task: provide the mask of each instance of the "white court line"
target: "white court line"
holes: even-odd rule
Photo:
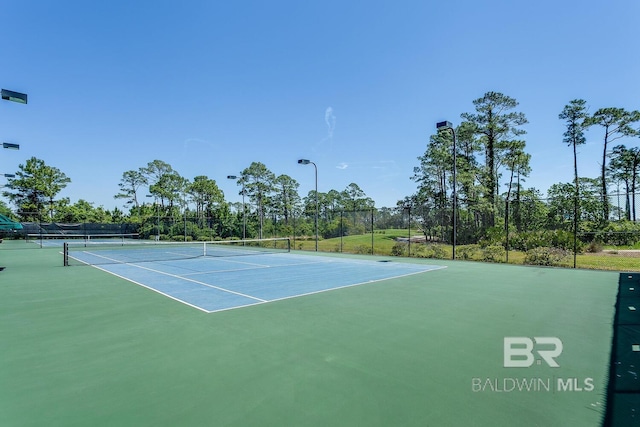
[[[82,251],[85,253],[102,258],[108,260],[113,261],[117,264],[123,264],[164,275],[187,281],[208,287],[222,291],[255,300],[261,302],[266,302],[269,300],[265,300],[249,295],[212,285],[199,281],[182,276],[169,273],[138,265],[134,263],[126,263],[120,262],[114,259],[93,253],[88,251]],[[101,268],[101,270],[109,272],[110,271],[105,269]],[[118,275],[113,273],[111,274]]]
[[[155,292],[176,301],[197,309],[206,313],[210,313],[211,311],[205,309],[199,306],[195,305],[166,293],[154,288],[144,284],[131,279],[131,278],[124,276],[118,274],[108,270],[96,265],[91,265],[100,270],[120,278]]]
[[[269,267],[269,265],[254,263],[228,259],[227,257],[213,256],[205,256],[204,259],[211,259],[211,258],[230,263],[238,264],[249,265],[260,267]]]
[[[184,274],[184,276],[192,276],[204,274],[210,274],[232,272],[244,271],[257,270],[267,268],[274,268],[296,266],[304,265],[323,264],[328,262],[307,262],[305,263],[295,263],[275,265],[262,265],[256,264],[256,267],[250,268],[239,268],[233,269],[215,270],[211,270],[199,272],[189,273]]]
[[[226,259],[225,257],[215,256],[204,256],[200,255],[187,258],[188,259],[218,259],[225,262],[229,263],[247,265],[255,267],[253,268],[236,269],[222,270],[213,270],[209,272],[212,272],[241,271],[246,270],[250,270],[256,268],[268,268],[273,266],[262,264]],[[186,273],[185,275],[190,275],[203,274],[202,272]],[[173,254],[179,255],[183,255],[185,254],[175,253]],[[162,261],[149,261],[152,262],[156,262],[160,263]],[[166,261],[172,261],[171,259]]]
[[[96,265],[91,265],[101,270],[153,291],[206,313],[213,313],[241,308],[273,302],[286,300],[311,295],[378,282],[400,278],[418,274],[448,268],[445,266],[437,266],[426,270],[422,269],[401,275],[369,280],[368,281],[334,287],[268,300],[266,300],[226,289],[181,276],[145,267],[131,263],[123,262],[87,251],[82,252],[112,261],[118,264],[123,264],[180,279],[229,293],[248,298],[257,302],[212,310],[208,310],[180,299],[149,286],[138,282],[126,277],[110,271]],[[368,260],[349,260],[333,259],[331,260],[301,263],[284,264],[270,267],[290,266],[310,264],[317,264],[330,263],[334,261],[350,263],[350,261],[360,261],[364,264]],[[413,264],[407,263],[402,263],[403,266],[410,266]],[[251,270],[251,268],[245,269],[238,269],[234,271]],[[420,264],[414,264],[416,268],[420,268]],[[74,258],[81,262],[88,264],[89,263]],[[267,268],[270,266],[260,267]]]
[[[213,313],[241,308],[249,306],[280,301],[327,292],[368,284],[389,280],[395,279],[442,269],[446,269],[446,266],[438,266],[431,269],[412,272],[396,276],[370,280],[363,282],[325,289],[299,294],[289,296],[265,301],[263,302],[241,306],[237,306],[209,311],[205,311],[208,313]]]
[[[206,274],[224,273],[231,272],[247,271],[264,269],[268,268],[272,268],[272,266],[265,265],[263,266],[258,266],[242,268],[235,268],[220,270],[214,270],[200,271],[189,273],[182,274],[184,276],[194,276]]]

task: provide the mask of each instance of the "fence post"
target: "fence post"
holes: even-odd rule
[[[343,232],[344,234],[343,227],[343,210],[341,210],[340,215],[340,253],[344,252],[343,251]]]
[[[510,262],[509,261],[509,202],[508,197],[505,201],[505,239],[506,259],[506,263]]]
[[[371,254],[374,255],[374,208],[371,208],[371,250],[372,248]]]

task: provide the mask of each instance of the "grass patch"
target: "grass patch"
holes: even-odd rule
[[[399,229],[390,229],[388,230],[377,230],[372,234],[367,234],[320,240],[318,244],[318,251],[382,255],[399,255],[406,256],[408,252],[408,244],[399,242],[395,239],[408,237],[407,230]],[[640,265],[638,258],[617,254],[597,252],[593,253],[578,254],[576,260],[576,268],[616,271],[640,271]],[[507,255],[509,264],[525,264],[526,252],[511,250],[508,253],[494,250],[490,253],[476,245],[457,245],[456,250],[456,259],[483,262],[507,262]],[[303,240],[296,240],[292,247],[297,250],[315,251],[315,238]],[[411,242],[411,257],[421,257],[428,251],[427,246],[435,245],[432,243],[426,244]],[[554,263],[556,267],[573,268],[573,254],[569,253],[567,257]],[[440,248],[440,252],[447,254],[447,258],[451,258],[452,246],[445,244],[435,244]],[[640,249],[640,244],[632,247],[604,247],[608,250]],[[407,250],[399,252],[398,247],[405,244]]]

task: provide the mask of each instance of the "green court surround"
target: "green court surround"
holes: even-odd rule
[[[408,262],[447,265],[444,270],[209,315],[91,267],[64,268],[57,249],[24,249],[25,242],[6,241],[0,245],[0,291],[0,425],[15,426],[443,426],[600,426],[604,412],[618,278],[615,272],[543,268],[437,260],[404,260]],[[549,336],[561,338],[564,348],[556,368],[535,364],[529,368],[503,368],[503,338],[509,336]],[[593,379],[594,391],[473,391],[472,379],[549,378]]]

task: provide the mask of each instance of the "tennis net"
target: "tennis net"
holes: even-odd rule
[[[117,243],[93,241],[65,242],[63,251],[64,265],[96,265],[120,263],[133,263],[167,261],[205,257],[223,257],[257,255],[286,252],[290,252],[290,238],[272,238],[267,239],[233,240],[198,242],[164,242],[139,240],[135,241],[124,241]]]
[[[67,241],[82,242],[101,242],[122,243],[126,241],[135,240],[139,239],[139,233],[118,233],[110,234],[106,233],[98,234],[88,234],[54,233],[37,233],[39,234],[30,233],[25,235],[25,241],[37,244],[42,247],[47,246],[51,246],[62,245],[63,242]]]

